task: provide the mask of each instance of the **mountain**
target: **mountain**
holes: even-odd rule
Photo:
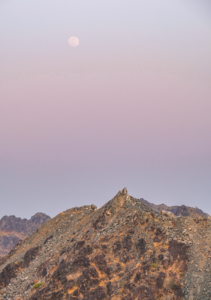
[[[24,239],[30,234],[47,221],[51,218],[45,214],[41,213],[36,213],[36,214],[29,219],[30,220],[18,218],[13,215],[11,216],[5,216],[0,219],[0,256],[2,256],[8,253],[18,242],[20,240]]]
[[[159,212],[164,211],[168,211],[172,213],[176,216],[184,216],[201,217],[205,217],[209,215],[205,213],[200,209],[196,207],[197,208],[189,207],[184,205],[178,206],[168,206],[164,204],[157,205],[153,204],[142,198],[141,197],[140,201],[155,211]]]
[[[139,200],[127,194],[127,190],[123,189],[111,200],[98,210],[94,205],[73,208],[61,213],[41,226],[24,240],[20,241],[8,254],[0,259],[0,299],[38,300],[104,300],[172,300],[189,299],[206,300],[211,299],[211,286],[210,282],[211,266],[211,221],[209,217],[187,217],[162,214],[153,210]]]

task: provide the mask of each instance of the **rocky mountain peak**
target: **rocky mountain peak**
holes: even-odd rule
[[[138,199],[132,198],[124,188],[112,199],[99,209],[94,205],[73,208],[66,210],[47,222],[25,239],[17,244],[8,254],[0,260],[0,299],[43,300],[53,299],[80,300],[118,300],[169,300],[192,299],[203,300],[211,298],[211,289],[209,285],[209,274],[211,270],[211,240],[211,220],[206,217],[185,217],[162,213],[153,210]]]

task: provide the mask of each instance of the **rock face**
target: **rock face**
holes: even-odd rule
[[[205,213],[200,209],[198,208],[189,207],[184,205],[178,206],[170,206],[170,207],[164,204],[158,205],[153,204],[142,198],[141,197],[140,201],[152,209],[158,212],[164,211],[168,211],[172,213],[176,216],[184,216],[201,217],[205,217],[209,215]]]
[[[1,219],[0,220],[0,256],[2,256],[8,253],[18,242],[20,240],[24,239],[35,230],[40,226],[44,224],[46,221],[50,220],[50,217],[45,214],[41,213],[38,213],[33,216],[29,220],[25,219],[18,218],[14,216],[5,216]]]
[[[61,213],[43,225],[24,240],[19,242],[11,252],[0,260],[0,299],[31,300],[64,300],[111,300],[174,300],[185,299],[207,300],[211,298],[210,272],[211,274],[210,253],[211,222],[209,218],[174,217],[156,212],[136,199],[128,195],[125,189],[118,193],[115,197],[98,210],[94,205],[73,208]]]

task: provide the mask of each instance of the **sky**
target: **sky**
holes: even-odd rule
[[[43,212],[53,217],[62,211],[77,206],[94,204],[100,207],[116,195],[118,191],[126,186],[129,194],[137,198],[143,198],[156,204],[197,206],[211,215],[211,4],[210,0],[116,0],[90,1],[72,0],[18,0],[0,0],[0,216],[15,215],[20,217],[29,218],[37,212]],[[71,47],[67,40],[72,36],[78,37],[80,44],[76,47]]]

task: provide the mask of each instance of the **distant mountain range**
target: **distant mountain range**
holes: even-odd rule
[[[200,209],[196,207],[197,208],[189,207],[184,205],[178,206],[168,206],[164,204],[157,205],[153,204],[142,198],[141,197],[140,201],[155,211],[160,212],[163,210],[166,211],[168,211],[172,213],[176,216],[182,216],[201,217],[205,217],[209,215],[205,213]]]
[[[27,220],[26,218],[22,219],[13,215],[9,216],[5,216],[0,219],[0,256],[2,256],[6,254],[17,244],[19,240],[23,240],[24,239],[30,234],[47,221],[51,219],[49,216],[43,213],[36,213],[35,215],[30,218],[32,219]]]

